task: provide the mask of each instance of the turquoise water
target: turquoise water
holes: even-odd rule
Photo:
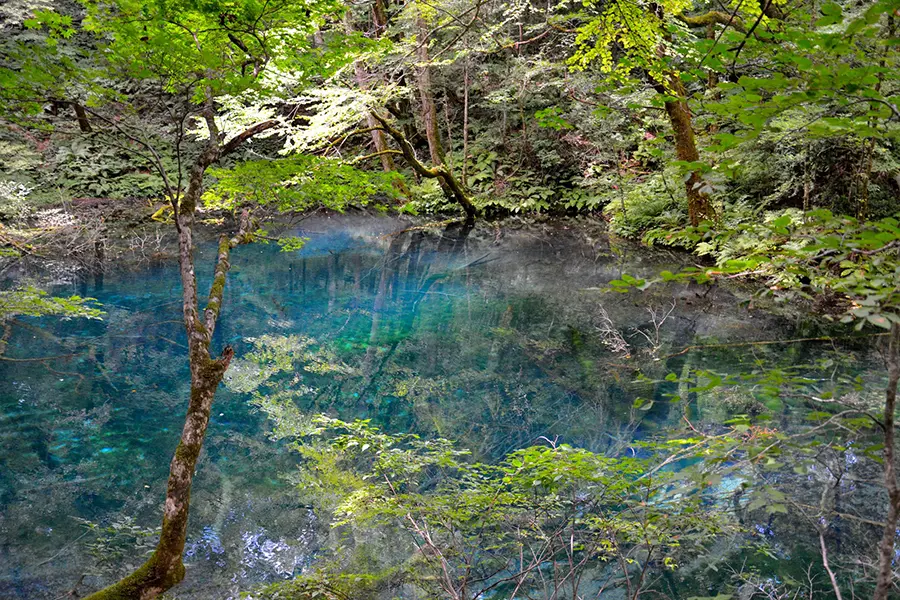
[[[736,373],[770,359],[793,366],[827,358],[846,376],[862,373],[869,359],[865,344],[740,345],[744,342],[818,335],[810,319],[784,317],[749,308],[748,298],[734,290],[690,286],[662,287],[637,296],[603,293],[607,282],[625,273],[647,276],[688,263],[684,256],[646,250],[609,239],[598,225],[572,222],[541,225],[398,232],[411,224],[387,217],[320,217],[304,221],[301,234],[311,239],[302,251],[282,254],[276,246],[243,246],[235,252],[214,347],[233,344],[239,359],[259,336],[306,336],[352,372],[347,378],[307,372],[297,374],[312,391],[298,402],[302,411],[372,419],[388,431],[410,431],[456,439],[486,460],[546,437],[598,451],[618,448],[635,438],[681,426],[682,408],[666,401],[678,385],[643,382],[637,374],[658,380],[693,363]],[[138,565],[153,542],[147,531],[158,524],[169,461],[180,431],[188,380],[177,266],[171,261],[139,268],[57,277],[53,293],[95,296],[107,312],[103,320],[18,319],[14,323],[0,377],[0,598],[56,598],[72,589],[88,591]],[[233,385],[220,387],[193,494],[186,577],[177,598],[227,598],[258,583],[289,577],[313,563],[327,529],[284,480],[296,460],[281,444],[268,439],[268,422]],[[203,247],[196,257],[203,291],[211,276],[212,247]],[[693,397],[689,413],[700,422],[722,416]],[[658,400],[650,412],[632,409],[637,396]],[[703,350],[682,352],[691,345],[719,344]],[[785,425],[793,416],[780,407]]]

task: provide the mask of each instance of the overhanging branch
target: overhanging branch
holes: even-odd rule
[[[221,153],[222,157],[234,151],[242,144],[249,139],[265,131],[272,129],[278,125],[278,120],[269,120],[257,124],[245,130],[224,144]]]

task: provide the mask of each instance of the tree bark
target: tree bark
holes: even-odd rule
[[[735,15],[730,14],[720,11],[712,10],[700,15],[692,16],[682,14],[677,16],[679,20],[692,27],[708,26],[718,24],[728,27],[729,26],[740,32],[746,32],[746,29],[741,18]]]
[[[71,104],[75,112],[77,121],[81,132],[86,133],[92,133],[92,128],[86,112],[83,106],[76,102],[72,102]]]
[[[469,90],[470,86],[469,69],[469,58],[467,54],[464,60],[464,91],[463,114],[462,137],[463,152],[461,181],[463,186],[467,185],[468,140],[469,118]],[[468,43],[465,48],[468,50]]]
[[[428,34],[426,23],[419,10],[416,19],[416,26],[418,34],[416,55],[419,63],[417,67],[417,83],[419,91],[421,106],[421,116],[424,124],[431,160],[434,165],[444,165],[444,151],[442,146],[435,104],[432,91],[431,72],[429,64],[428,43],[425,39]]]
[[[377,38],[382,36],[386,32],[388,24],[388,20],[386,8],[384,0],[375,0],[372,9],[373,22],[375,26],[375,37]]]
[[[900,484],[897,479],[895,459],[895,414],[898,383],[900,379],[900,324],[892,324],[888,347],[888,382],[885,394],[885,404],[883,424],[884,447],[883,454],[883,472],[884,482],[888,495],[888,510],[878,552],[878,566],[876,584],[873,600],[887,600],[892,589],[894,549],[898,523],[900,519]]]
[[[862,162],[857,189],[858,196],[857,203],[857,219],[864,220],[868,218],[869,210],[869,187],[875,151],[876,139],[872,136],[863,145],[863,153]],[[886,30],[884,34],[884,39],[892,39],[896,33],[896,20],[893,14],[888,14]],[[876,78],[875,91],[880,94],[884,77],[882,73],[877,73]],[[879,62],[879,66],[884,69],[886,65],[889,50],[886,49]],[[875,127],[875,120],[873,117],[870,121],[871,126]]]
[[[384,172],[391,172],[395,169],[391,155],[387,153],[388,147],[383,132],[377,128],[378,124],[372,115],[368,112],[367,116],[367,124],[371,131],[372,141],[376,151],[380,156]],[[360,90],[364,91],[368,89],[368,74],[361,60],[356,60],[354,63],[354,71],[357,84]],[[349,34],[354,32],[350,11],[346,11],[344,19],[345,31]],[[380,28],[376,22],[376,29]]]
[[[699,161],[699,154],[692,125],[692,116],[686,100],[686,90],[677,75],[673,73],[669,77],[668,86],[658,82],[654,85],[658,92],[671,98],[665,102],[664,106],[674,132],[676,155],[679,161],[694,162]],[[685,189],[688,200],[688,213],[690,224],[695,227],[703,220],[715,220],[715,214],[708,195],[701,190],[702,178],[700,171],[692,171],[685,182]]]

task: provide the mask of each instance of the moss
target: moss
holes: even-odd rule
[[[146,597],[153,597],[169,589],[183,580],[185,573],[185,567],[179,562],[177,568],[168,570],[159,574],[157,555],[155,552],[145,563],[131,574],[116,583],[90,595],[84,600],[140,600]],[[159,590],[154,594],[149,595],[153,589]]]
[[[175,451],[174,457],[180,462],[185,462],[189,463],[192,462],[198,453],[197,451],[187,446],[183,443],[179,443]]]
[[[713,10],[703,14],[694,16],[681,15],[677,18],[688,25],[694,27],[699,27],[720,24],[724,26],[730,26],[739,31],[744,32],[745,28],[742,21],[739,17],[720,11]]]

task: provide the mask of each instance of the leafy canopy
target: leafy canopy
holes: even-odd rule
[[[266,70],[297,69],[296,62],[310,46],[310,35],[323,25],[324,16],[338,11],[340,4],[332,0],[278,0],[261,2],[256,0],[184,0],[166,1],[120,0],[114,3],[104,3],[87,0],[88,15],[84,23],[86,28],[109,39],[106,53],[108,60],[127,76],[139,79],[154,77],[162,79],[168,91],[175,92],[187,87],[195,90],[197,102],[208,88],[214,95],[237,94],[250,89],[264,90],[273,86],[274,78],[262,76]]]

